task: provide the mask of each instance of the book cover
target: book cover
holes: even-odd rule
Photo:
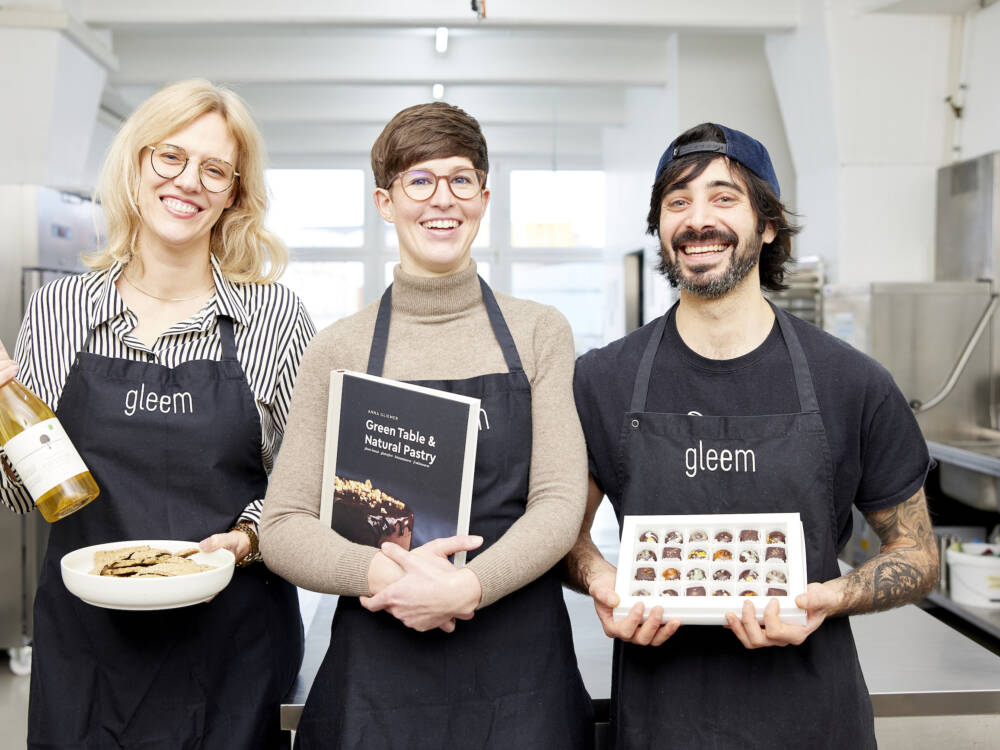
[[[325,452],[320,520],[353,542],[378,547],[387,540],[412,550],[433,539],[468,533],[479,420],[480,400],[443,391],[356,372],[332,371]],[[464,565],[465,552],[455,554],[455,565]]]

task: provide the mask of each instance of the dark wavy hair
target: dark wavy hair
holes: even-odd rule
[[[759,263],[760,285],[768,290],[779,291],[788,288],[783,282],[787,264],[792,260],[791,240],[802,228],[788,220],[794,214],[786,209],[769,184],[738,162],[730,159],[728,164],[746,186],[750,203],[756,217],[758,235],[762,234],[769,223],[777,234],[772,242],[763,244]],[[654,182],[647,221],[647,233],[654,236],[658,234],[663,197],[679,183],[697,178],[715,159],[727,157],[711,152],[695,152],[671,161]],[[692,128],[678,137],[675,146],[704,141],[725,142],[724,133],[710,122]],[[661,260],[659,271],[664,274],[665,268]]]

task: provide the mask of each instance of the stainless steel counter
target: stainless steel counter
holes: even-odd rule
[[[851,618],[862,668],[869,688],[876,717],[951,716],[1000,713],[1000,658],[915,606],[911,605],[887,612]],[[595,700],[608,700],[610,693],[612,641],[603,634],[589,598],[567,591],[565,596],[573,626],[575,645],[581,672],[589,692]],[[306,695],[326,651],[336,597],[324,597],[307,631],[304,663],[293,695],[280,711],[283,729],[295,729]]]

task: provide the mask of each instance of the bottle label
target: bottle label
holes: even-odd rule
[[[11,438],[3,447],[5,454],[35,501],[63,482],[88,470],[57,418],[50,418],[28,428]]]

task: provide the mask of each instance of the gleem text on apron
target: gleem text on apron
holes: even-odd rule
[[[267,477],[260,458],[261,429],[252,394],[237,356],[232,320],[217,317],[223,352],[222,361],[196,360],[173,367],[87,354],[92,331],[71,369],[56,412],[102,489],[100,500],[53,525],[35,603],[35,647],[29,711],[29,748],[139,748],[155,750],[274,748],[282,745],[278,707],[295,679],[302,656],[302,628],[295,589],[259,563],[236,571],[230,584],[209,603],[165,611],[139,612],[103,609],[81,602],[63,587],[58,562],[67,551],[99,543],[139,539],[199,540],[230,528],[248,502],[265,494]]]
[[[729,630],[713,626],[683,626],[664,645],[654,648],[615,642],[612,694],[612,722],[616,750],[662,747],[747,750],[797,747],[833,750],[875,748],[871,707],[847,618],[829,619],[801,645],[747,650]],[[787,313],[774,309],[792,364],[800,409],[799,413],[759,416],[709,416],[656,413],[645,411],[654,357],[662,340],[667,314],[657,324],[639,365],[629,413],[624,416],[619,448],[622,494],[619,515],[799,512],[805,528],[808,581],[824,581],[838,576],[831,459],[808,364]],[[685,462],[686,451],[699,446],[753,451],[754,471],[700,472],[693,476]]]
[[[370,613],[354,598],[340,597],[333,623],[330,646],[306,702],[296,737],[296,748],[426,749],[463,748],[574,750],[591,746],[592,710],[576,664],[571,631],[558,576],[553,571],[476,613],[471,621],[458,621],[455,633],[412,631],[386,612]],[[483,299],[509,371],[460,380],[418,381],[420,385],[480,398],[491,428],[479,431],[470,532],[484,536],[483,550],[499,538],[525,510],[531,450],[531,392],[514,342],[491,289],[480,279]],[[391,285],[382,297],[370,354],[368,374],[382,374],[391,314]]]

